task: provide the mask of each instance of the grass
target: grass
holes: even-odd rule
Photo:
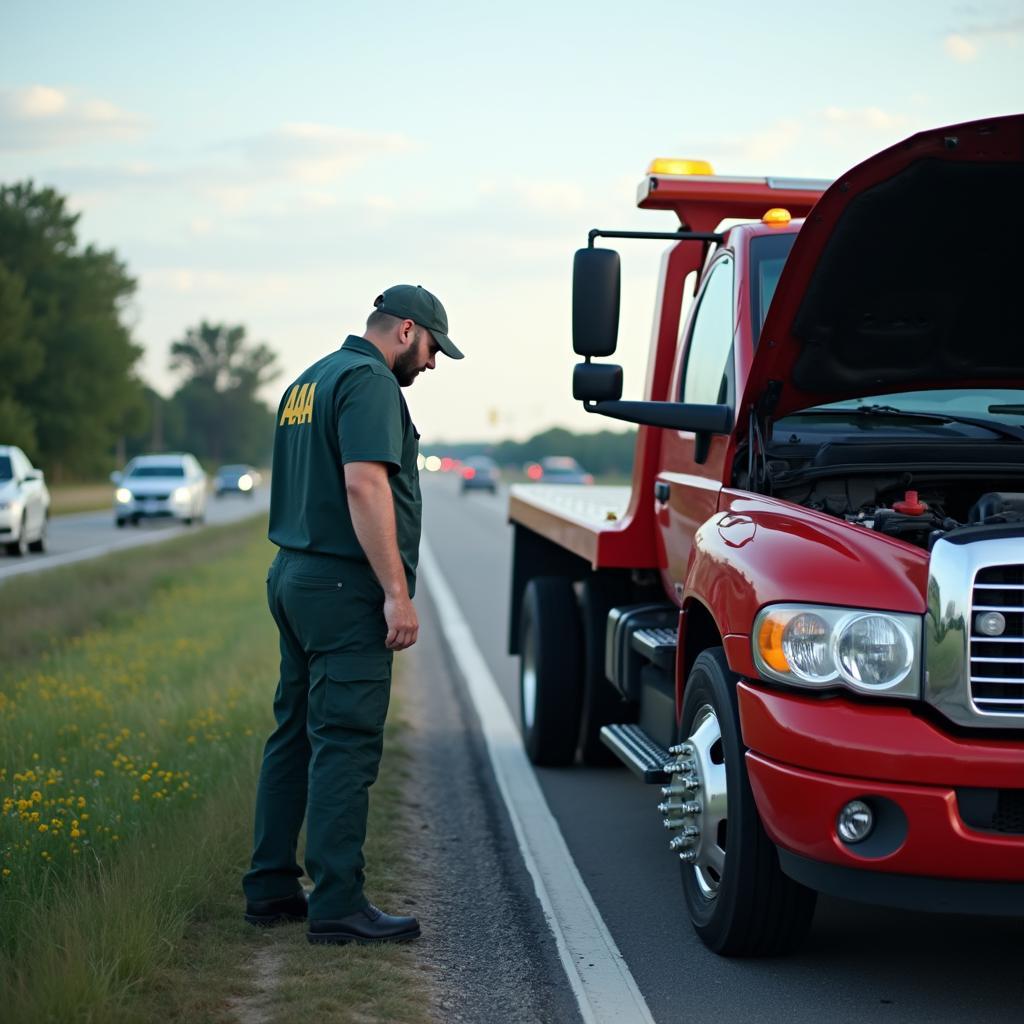
[[[89,511],[106,510],[112,508],[114,488],[111,483],[97,483],[93,484],[73,484],[49,486],[51,501],[50,512],[52,516],[57,516]]]
[[[425,1021],[428,987],[409,948],[341,950],[307,946],[301,926],[261,933],[241,922],[240,876],[249,853],[253,794],[261,749],[268,727],[277,654],[275,632],[265,608],[263,581],[271,550],[255,522],[210,530],[125,555],[10,581],[0,588],[0,645],[13,651],[0,667],[0,834],[0,994],[5,1022],[232,1020],[257,1003],[282,1021],[306,1017],[314,1005],[323,1021]],[[401,746],[400,696],[397,691],[381,778],[374,790],[369,849],[371,893],[382,901],[396,900],[410,859],[399,843],[406,766]],[[249,962],[269,956],[283,982],[270,990]]]
[[[0,648],[5,654],[0,670],[0,694],[5,689],[4,678],[12,675],[13,662],[30,657],[44,661],[71,637],[134,615],[155,593],[172,585],[174,581],[238,549],[240,538],[253,539],[264,527],[255,523],[206,528],[190,535],[57,570],[18,576],[0,585]],[[258,599],[263,597],[262,577],[254,580]],[[270,557],[269,549],[265,549],[264,560]]]

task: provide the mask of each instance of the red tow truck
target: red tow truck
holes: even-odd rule
[[[518,485],[509,499],[514,541],[509,647],[520,659],[521,724],[526,751],[538,766],[620,760],[660,792],[654,800],[680,864],[684,901],[700,939],[721,955],[771,955],[795,949],[811,924],[817,891],[896,907],[1024,916],[1024,202],[1024,115],[1012,115],[923,132],[868,159],[832,183],[716,177],[702,164],[656,160],[639,187],[638,206],[674,213],[679,229],[657,232],[591,231],[590,244],[575,255],[573,290],[574,395],[589,412],[639,424],[631,488]],[[605,237],[666,238],[643,401],[624,401],[622,368],[602,361],[617,348],[619,254],[597,243]],[[723,220],[752,220],[721,231]]]

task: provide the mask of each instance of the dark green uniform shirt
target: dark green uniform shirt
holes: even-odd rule
[[[414,590],[421,526],[421,499],[417,467],[418,437],[398,383],[375,344],[350,334],[341,348],[312,365],[287,389],[278,409],[274,443],[269,538],[281,548],[332,555],[369,564],[356,536],[349,509],[342,466],[352,461],[386,463],[394,504],[398,545],[412,597]]]

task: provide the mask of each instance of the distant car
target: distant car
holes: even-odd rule
[[[0,543],[4,544],[7,554],[19,557],[29,552],[44,552],[50,505],[50,495],[45,483],[43,472],[35,468],[21,449],[15,446],[0,445]]]
[[[214,491],[215,497],[219,498],[227,494],[237,493],[251,498],[262,481],[262,476],[253,466],[239,464],[221,466],[217,471],[214,477]]]
[[[497,487],[500,477],[500,473],[496,463],[489,456],[469,456],[463,462],[461,468],[461,493],[474,490],[485,490],[493,494],[497,494]]]
[[[123,473],[113,473],[111,479],[117,486],[114,505],[115,525],[121,527],[130,522],[135,526],[144,518],[174,518],[188,525],[205,517],[207,492],[207,479],[197,459],[189,453],[170,453],[157,455],[144,455],[131,460]]]
[[[592,475],[584,470],[573,457],[563,456],[550,456],[541,459],[539,463],[533,463],[528,466],[526,471],[529,479],[537,482],[580,485],[591,485],[594,481]]]

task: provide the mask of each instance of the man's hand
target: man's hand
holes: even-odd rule
[[[406,596],[385,598],[384,613],[388,628],[386,647],[392,650],[403,650],[413,645],[418,637],[418,619],[412,600]]]

